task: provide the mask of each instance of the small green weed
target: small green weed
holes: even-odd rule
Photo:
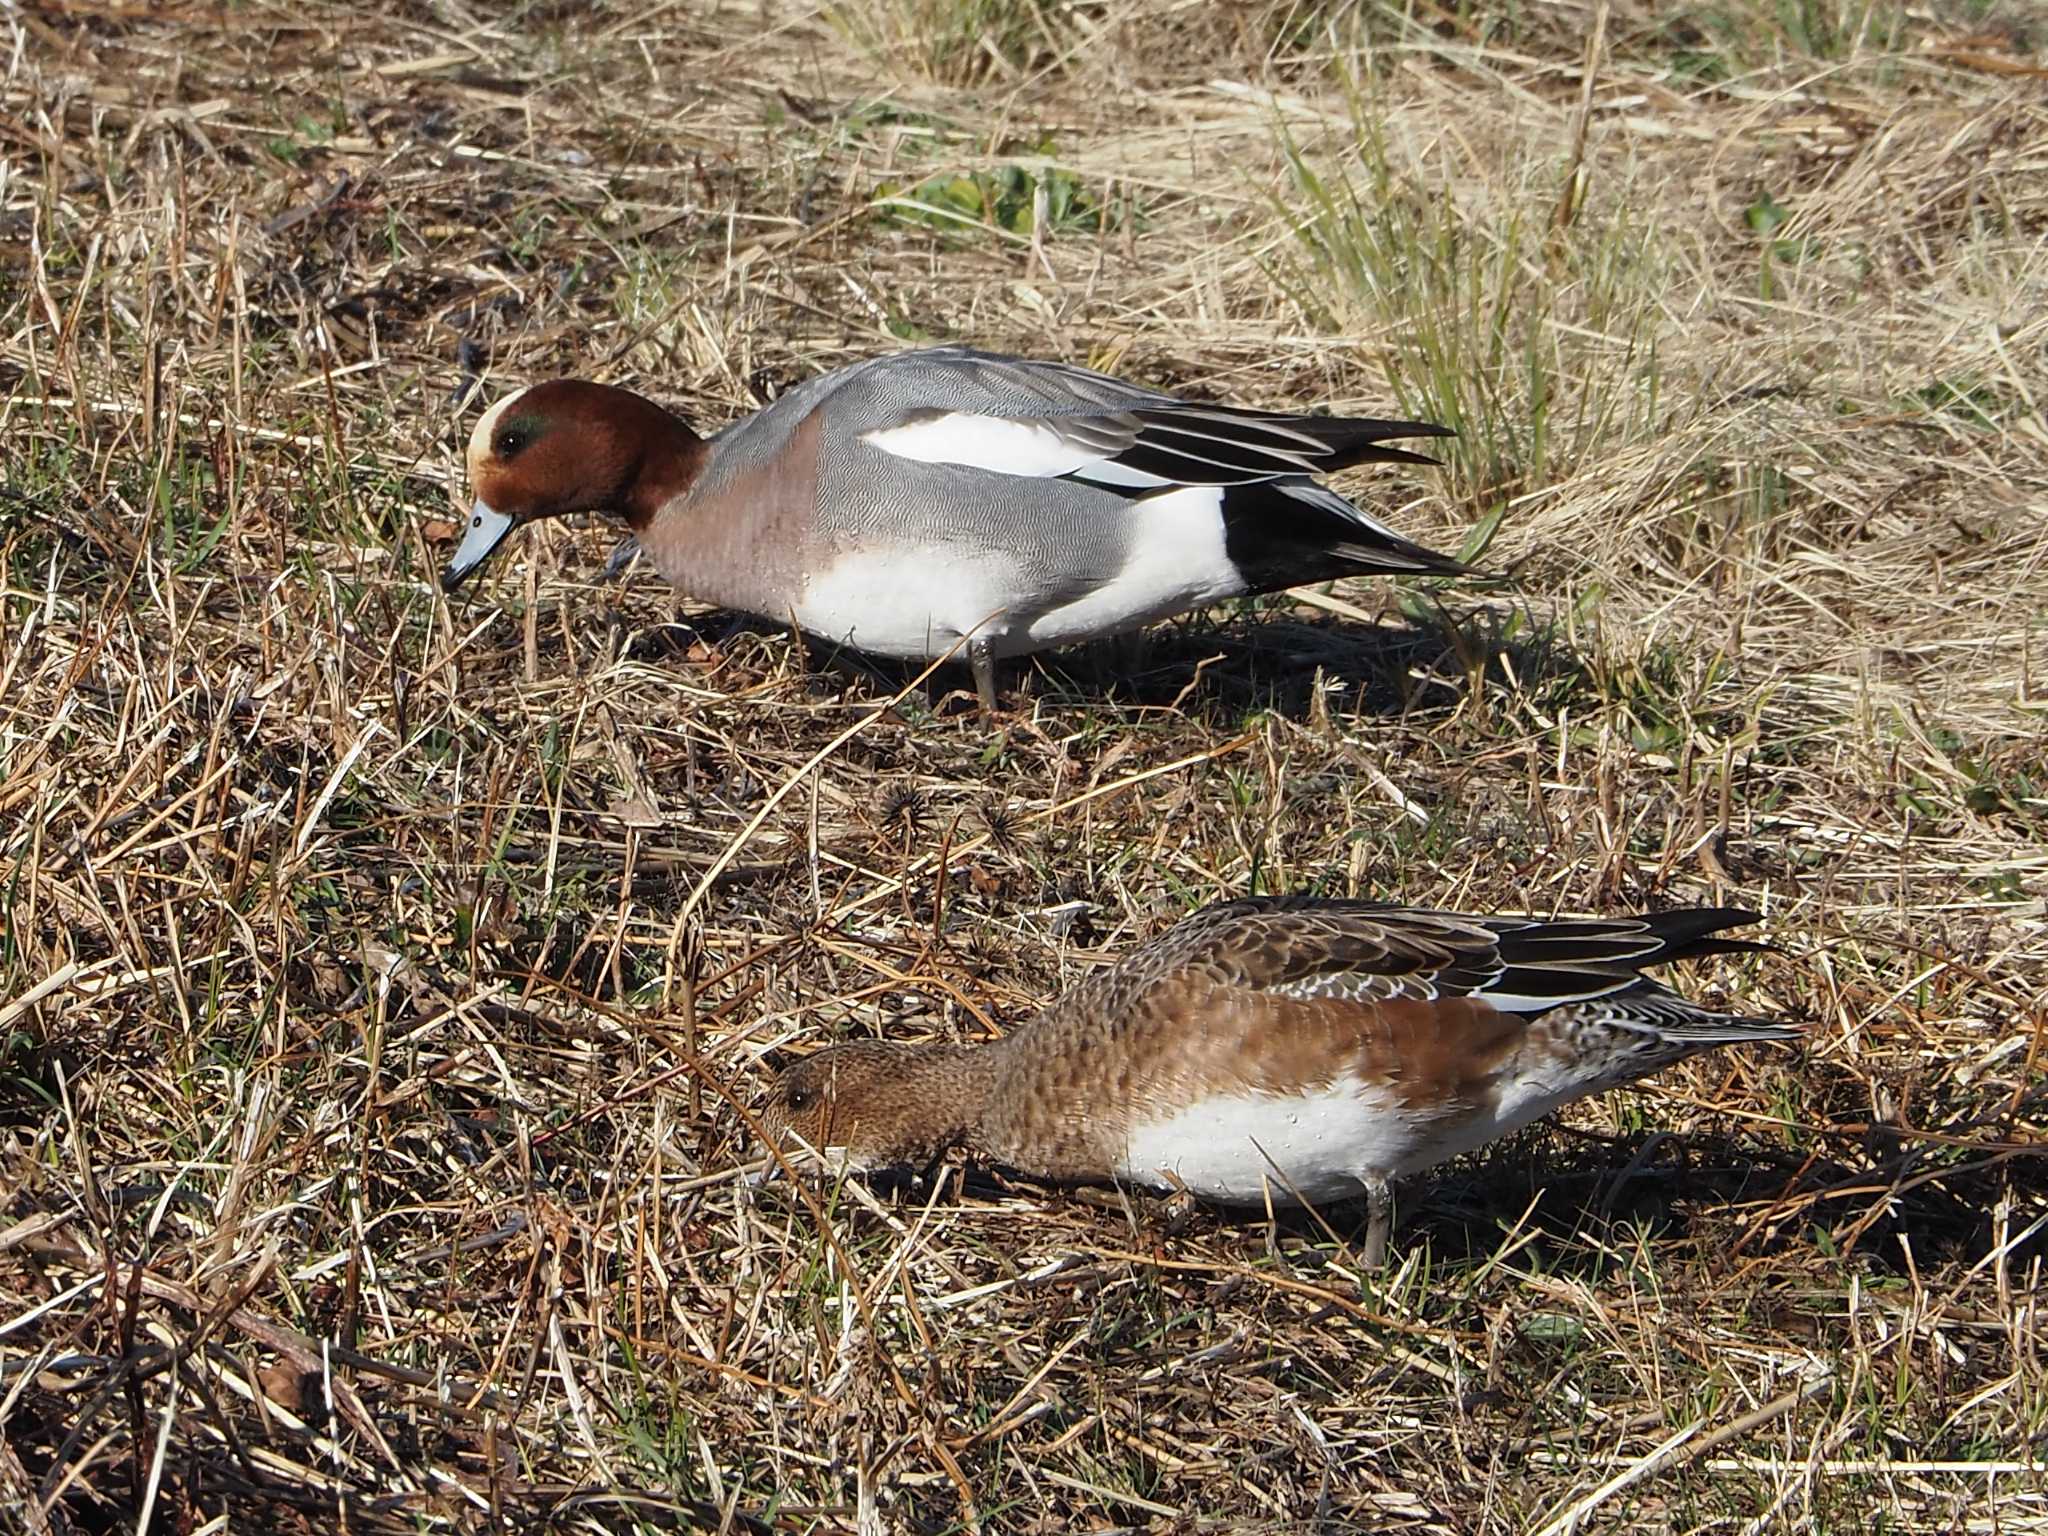
[[[1939,378],[1914,392],[1911,398],[1928,409],[1930,413],[1979,431],[1996,431],[2017,403],[2011,393],[1990,382],[1974,377]]]
[[[1109,215],[1078,174],[1053,165],[1037,170],[1014,164],[987,170],[941,172],[911,183],[883,182],[877,189],[873,205],[888,222],[937,231],[946,237],[964,238],[992,229],[1018,239],[1100,229]]]
[[[294,122],[291,131],[273,136],[264,142],[268,152],[289,165],[299,165],[308,153],[326,147],[340,135],[336,124],[302,114]]]
[[[1781,286],[1778,274],[1780,268],[1794,268],[1820,255],[1820,243],[1809,238],[1780,237],[1778,231],[1793,219],[1793,213],[1777,201],[1769,191],[1764,191],[1745,211],[1745,222],[1762,240],[1759,287],[1760,296],[1767,302],[1781,297]]]

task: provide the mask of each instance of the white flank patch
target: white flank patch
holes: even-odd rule
[[[1497,1082],[1497,1098],[1490,1114],[1476,1117],[1469,1146],[1476,1147],[1531,1123],[1588,1092],[1588,1075],[1583,1066],[1574,1071],[1572,1063],[1552,1060],[1547,1067],[1530,1072],[1528,1067],[1535,1052],[1524,1052],[1519,1063],[1524,1070],[1506,1073]]]
[[[1100,451],[1065,440],[1052,428],[1034,421],[965,413],[947,413],[861,434],[861,440],[897,457],[925,463],[953,464],[1024,477],[1053,479],[1102,460]]]
[[[1227,556],[1222,511],[1224,487],[1192,486],[1131,502],[1120,514],[1129,521],[1126,564],[1115,576],[1067,604],[1037,613],[1019,612],[1016,616],[1034,646],[1055,645],[1117,632],[1165,616],[1208,605],[1244,591],[1244,578]]]
[[[1023,564],[1003,548],[972,555],[956,544],[936,549],[897,546],[849,553],[807,578],[794,617],[805,630],[880,655],[912,658],[940,656],[970,633],[986,637],[998,655],[1013,655],[1110,634],[1243,592],[1243,578],[1226,556],[1219,487],[1188,487],[1109,509],[1104,515],[1126,519],[1128,555],[1121,569],[1080,596],[1063,602],[1031,583]]]
[[[1269,1189],[1275,1204],[1293,1203],[1291,1190],[1312,1203],[1357,1197],[1367,1179],[1389,1179],[1405,1169],[1425,1133],[1392,1094],[1347,1075],[1315,1093],[1289,1096],[1253,1094],[1210,1097],[1170,1116],[1134,1128],[1116,1176],[1130,1182],[1158,1186],[1179,1184],[1205,1199],[1230,1204],[1264,1204]]]
[[[1002,650],[1001,637],[1016,625],[1009,611],[1015,604],[1033,602],[1036,595],[1015,590],[1016,563],[997,550],[979,558],[963,555],[957,547],[935,550],[895,547],[847,554],[806,580],[793,617],[802,628],[824,640],[844,643],[875,654],[903,658],[925,658],[943,655],[968,634],[985,635]]]

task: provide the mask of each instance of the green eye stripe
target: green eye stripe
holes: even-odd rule
[[[545,419],[531,414],[522,414],[501,422],[493,436],[494,444],[503,443],[508,437],[517,436],[525,443],[530,443],[540,436],[545,426]]]

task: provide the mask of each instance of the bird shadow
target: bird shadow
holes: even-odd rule
[[[1878,1158],[1833,1157],[1717,1136],[1643,1131],[1609,1139],[1577,1131],[1533,1159],[1518,1159],[1511,1147],[1465,1165],[1453,1164],[1410,1189],[1409,1210],[1397,1231],[1453,1263],[1488,1261],[1511,1239],[1525,1238],[1546,1272],[1590,1278],[1634,1263],[1644,1242],[1691,1244],[1732,1257],[1758,1258],[1802,1252],[1823,1260],[1856,1259],[1877,1272],[1907,1275],[1915,1264],[1975,1263],[1997,1247],[1995,1178],[1959,1168],[1944,1177],[1921,1178],[1920,1148]]]
[[[1454,710],[1474,689],[1490,685],[1545,694],[1574,686],[1589,668],[1554,623],[1523,607],[1418,600],[1375,623],[1331,614],[1305,618],[1299,608],[1263,599],[1244,600],[1236,610],[1186,616],[1106,639],[1036,653],[1004,663],[998,685],[1006,708],[1022,711],[1037,705],[1063,711],[1109,706],[1139,713],[1169,711],[1228,719],[1264,712],[1305,720],[1319,711],[1383,719]],[[882,657],[804,637],[806,677],[812,689],[853,699],[921,692],[924,708],[970,714],[976,706],[965,659],[943,662],[920,691],[912,687],[927,663]],[[739,637],[786,635],[789,626],[735,612],[714,611],[643,632],[633,647],[634,659],[655,660],[686,653],[697,644],[728,650]]]
[[[1592,1280],[1638,1261],[1643,1244],[1687,1244],[1752,1259],[1802,1250],[1829,1261],[1855,1255],[1877,1273],[1908,1275],[1914,1266],[1977,1262],[1998,1247],[1996,1175],[1961,1168],[1946,1178],[1925,1178],[1915,1151],[1863,1165],[1713,1136],[1645,1131],[1611,1138],[1574,1130],[1533,1156],[1516,1138],[1398,1185],[1390,1264],[1421,1250],[1435,1263],[1465,1268],[1498,1260],[1507,1246],[1547,1275]],[[986,1198],[1039,1189],[1120,1217],[1158,1235],[1269,1230],[1272,1240],[1317,1249],[1333,1238],[1354,1257],[1364,1248],[1369,1213],[1364,1199],[1266,1211],[1187,1203],[1167,1194],[1127,1187],[1060,1188],[1004,1170],[969,1164],[955,1170],[963,1195]],[[878,1190],[927,1191],[928,1181],[912,1175],[878,1175]],[[2011,1245],[2013,1260],[2048,1251],[2048,1233],[2035,1233]],[[2034,1182],[2048,1190],[2048,1158],[2034,1159]],[[1846,1216],[1845,1195],[1866,1197]]]

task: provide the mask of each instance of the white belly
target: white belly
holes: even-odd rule
[[[1275,1204],[1291,1204],[1297,1196],[1317,1204],[1360,1195],[1366,1182],[1389,1180],[1404,1169],[1423,1134],[1415,1119],[1390,1093],[1345,1077],[1314,1094],[1283,1096],[1255,1094],[1212,1097],[1168,1116],[1134,1126],[1116,1176],[1129,1182],[1164,1187],[1178,1185],[1205,1199],[1232,1204],[1263,1204],[1269,1195]]]

